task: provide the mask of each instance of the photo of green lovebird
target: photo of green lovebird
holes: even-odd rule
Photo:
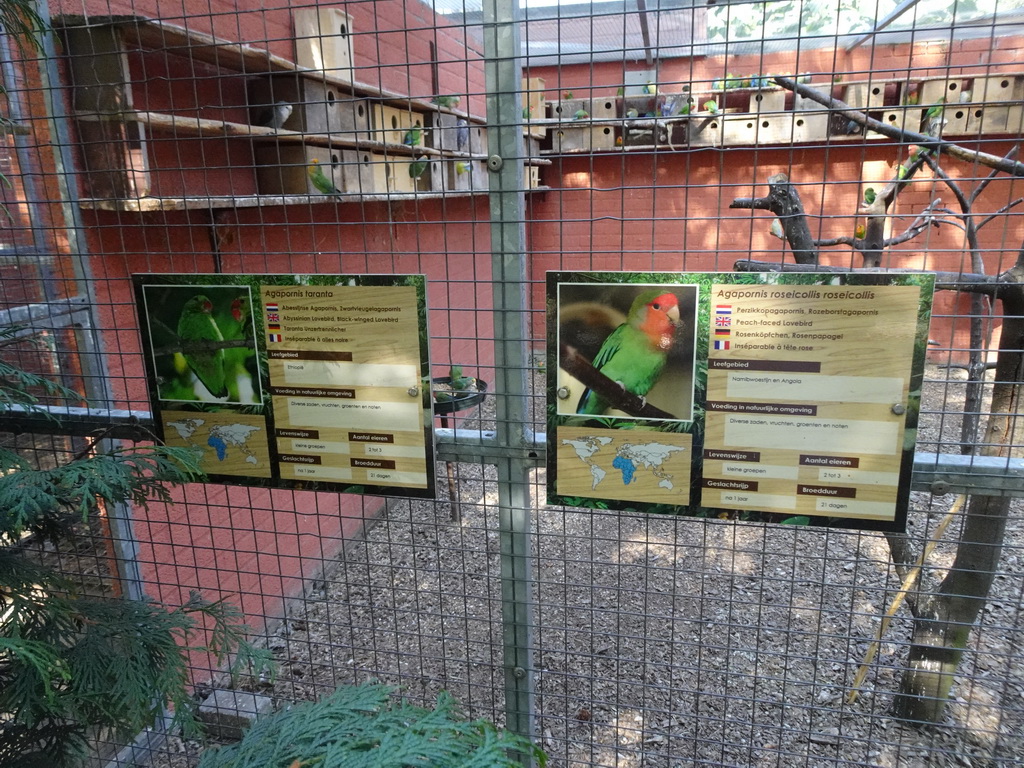
[[[603,342],[593,362],[596,369],[634,395],[643,398],[656,383],[664,368],[680,318],[679,301],[675,295],[660,288],[654,288],[638,295],[631,305],[626,321],[617,327]],[[582,414],[603,415],[611,404],[588,387],[581,396],[575,412]]]

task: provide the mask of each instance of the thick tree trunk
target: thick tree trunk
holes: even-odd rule
[[[971,498],[953,566],[934,595],[918,604],[909,659],[894,706],[897,716],[913,721],[935,723],[941,720],[970,631],[984,606],[996,572],[1002,548],[1010,502],[1009,497],[978,497]],[[1024,378],[1024,305],[1019,284],[1007,286],[1003,300],[1003,322],[990,417],[984,441],[983,455],[1009,457],[1014,443],[1016,417],[1021,410],[1020,400]]]

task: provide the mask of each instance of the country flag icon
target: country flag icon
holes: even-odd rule
[[[730,340],[714,340],[714,350],[730,350]]]
[[[283,341],[283,336],[279,333],[269,333],[268,336],[268,340],[273,343],[279,342]]]

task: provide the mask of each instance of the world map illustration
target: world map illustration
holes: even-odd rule
[[[676,470],[668,467],[675,454],[687,451],[685,446],[653,441],[641,443],[622,441],[616,441],[615,437],[596,434],[585,434],[560,440],[562,445],[570,447],[576,456],[588,469],[592,480],[591,491],[599,491],[610,474],[621,481],[622,486],[653,484],[656,488],[670,492],[684,490],[688,475],[681,484],[676,478]]]
[[[262,427],[237,423],[224,423],[208,425],[206,420],[201,418],[186,418],[165,422],[165,427],[169,430],[173,430],[188,446],[202,453],[202,460],[204,464],[210,460],[210,448],[217,462],[223,462],[229,458],[229,450],[234,449],[241,452],[243,461],[254,466],[261,464],[256,452],[248,444],[253,433],[260,431]]]

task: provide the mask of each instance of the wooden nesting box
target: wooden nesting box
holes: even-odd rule
[[[583,110],[589,115],[589,102],[582,99],[569,99],[571,100],[552,101],[549,106],[550,115],[551,119],[558,120],[565,122],[572,121],[578,111]]]
[[[886,81],[868,81],[847,83],[843,90],[843,101],[852,108],[860,110],[874,110],[881,109],[885,103]]]
[[[722,146],[723,126],[723,115],[717,114],[698,113],[697,115],[692,115],[687,125],[688,142],[690,146],[699,147]]]
[[[1017,104],[962,105],[968,108],[968,115],[966,129],[967,135],[986,134],[1005,134],[1019,136],[1024,130],[1024,106]]]
[[[481,161],[457,160],[450,160],[445,162],[444,171],[447,177],[447,189],[457,191],[488,191],[488,181],[485,164]]]
[[[315,6],[294,10],[296,63],[302,68],[324,71],[333,77],[349,82],[353,81],[352,24],[351,16],[340,8]]]
[[[468,151],[475,156],[486,156],[488,153],[488,140],[486,126],[477,124],[469,124],[469,147]]]
[[[415,146],[425,146],[424,136],[425,116],[407,109],[399,108],[384,104],[374,104],[373,109],[373,136],[376,141],[394,144],[402,144],[407,132],[417,126],[421,129],[420,137]]]
[[[942,128],[942,136],[964,135],[970,133],[969,123],[972,112],[977,112],[980,119],[982,109],[973,105],[956,103],[946,106],[943,110],[942,117],[945,122]],[[920,132],[928,133],[927,117]],[[977,123],[974,131],[977,132]]]
[[[613,119],[617,117],[617,106],[615,97],[606,97],[602,98],[593,98],[589,100],[587,108],[592,119],[599,120]]]
[[[251,124],[260,122],[259,114],[279,102],[287,102],[293,106],[293,112],[281,127],[285,129],[314,134],[339,134],[355,140],[365,140],[370,138],[370,125],[369,102],[362,99],[352,99],[336,86],[316,78],[293,73],[285,73],[253,79],[249,84],[248,95]]]
[[[963,82],[960,78],[950,79],[941,78],[935,79],[923,80],[918,88],[919,104],[926,108],[931,105],[942,103],[951,104],[959,103]]]
[[[566,125],[552,128],[552,148],[556,153],[578,151],[592,151],[594,147],[594,139],[599,129],[589,126],[574,127]]]
[[[823,141],[828,136],[829,114],[825,109],[813,110],[792,113],[793,129],[793,142],[798,143]]]
[[[752,113],[775,112],[780,112],[785,111],[786,91],[778,88],[762,89],[752,90],[749,95],[749,102],[748,111]]]
[[[920,107],[912,107],[892,106],[886,108],[882,113],[879,119],[888,126],[901,130],[916,132],[920,130],[923,111]],[[874,136],[874,131],[870,133]]]
[[[747,146],[790,143],[793,139],[793,127],[792,114],[745,114],[743,115],[727,115],[723,118],[722,133],[722,145],[727,146]]]
[[[977,77],[972,82],[970,102],[987,104],[1008,102],[1019,103],[1024,101],[1024,77],[1017,75]]]
[[[460,151],[469,152],[468,132],[469,130],[468,123],[465,127],[466,134],[465,146],[459,146],[458,137],[459,121],[464,119],[452,114],[440,112],[427,113],[427,130],[425,140],[428,146],[444,151]]]
[[[255,151],[257,184],[259,193],[265,195],[324,195],[312,185],[309,175],[309,169],[315,159],[324,174],[340,192],[345,190],[344,158],[341,152],[322,147],[277,144],[258,146]]]
[[[591,141],[592,149],[597,150],[613,149],[615,146],[615,133],[614,128],[610,125],[603,125],[601,126],[594,126],[592,129]]]
[[[545,82],[544,78],[524,78],[521,85],[523,117],[526,124],[523,129],[524,135],[529,135],[535,138],[542,139],[546,134],[546,127],[531,124],[532,121],[542,120],[546,119]]]
[[[399,158],[388,158],[383,161],[385,184],[388,193],[412,193],[418,191],[421,183],[425,183],[429,190],[429,166],[419,179],[414,179],[410,174],[410,169],[415,160],[411,157],[403,157]]]

